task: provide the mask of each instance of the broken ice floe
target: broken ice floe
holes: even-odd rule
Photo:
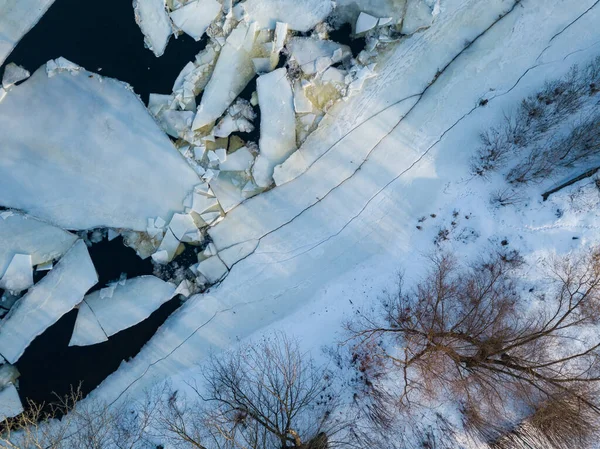
[[[404,34],[411,34],[416,32],[421,29],[426,28],[430,26],[434,18],[439,12],[439,0],[407,0],[406,12],[403,19],[401,32]]]
[[[30,72],[23,68],[13,63],[9,63],[5,68],[2,79],[2,87],[6,90],[8,89],[17,83],[26,79],[30,77]]]
[[[0,4],[0,65],[2,65],[15,46],[20,40],[38,21],[52,4],[55,0],[2,0]]]
[[[226,137],[235,132],[252,132],[254,129],[253,121],[256,117],[254,110],[249,102],[239,98],[232,106],[228,108],[227,112],[223,118],[219,121],[213,130],[214,137]]]
[[[146,217],[170,217],[173,212],[182,210],[182,201],[198,182],[198,176],[185,162],[149,114],[140,100],[123,82],[90,74],[82,69],[75,72],[52,69],[59,66],[55,62],[39,69],[26,81],[13,87],[0,104],[0,137],[4,150],[0,165],[0,204],[20,209],[65,229],[87,229],[101,227],[146,231]],[[46,68],[55,75],[50,78],[46,75]]]
[[[66,313],[79,304],[88,290],[97,283],[98,278],[84,242],[79,239],[60,260],[54,269],[24,295],[0,323],[0,352],[10,364],[16,362],[33,340]]]
[[[0,217],[0,241],[4,243],[0,247],[0,288],[17,291],[24,290],[33,284],[32,276],[33,266],[37,265],[39,270],[44,263],[49,263],[52,267],[52,260],[56,259],[63,255],[73,244],[77,240],[76,236],[61,229],[20,213],[5,210]]]
[[[187,3],[171,12],[170,15],[172,21],[176,28],[189,35],[197,41],[200,40],[208,27],[221,11],[221,4],[215,0],[196,0]]]
[[[296,126],[294,108],[294,100],[291,86],[287,78],[285,69],[281,68],[259,77],[257,81],[257,88],[261,113],[261,132],[259,144],[260,153],[253,166],[253,174],[256,184],[262,188],[271,185],[274,166],[284,161],[296,148]]]
[[[167,13],[165,0],[134,0],[133,4],[136,23],[138,24],[144,36],[144,40],[147,47],[158,57],[162,55],[173,32],[170,19]]]
[[[146,319],[157,309],[176,294],[176,285],[163,281],[153,276],[141,276],[111,285],[108,293],[102,294],[106,289],[94,292],[85,296],[79,309],[69,346],[85,346],[103,342],[113,335],[123,330],[131,327]]]
[[[193,131],[213,123],[219,118],[242,91],[255,74],[252,64],[252,54],[257,34],[256,23],[249,24],[241,22],[231,33],[220,53],[212,75],[205,89],[193,123]]]
[[[289,40],[287,47],[291,56],[299,65],[301,69],[305,74],[310,75],[323,71],[330,66],[350,57],[352,55],[349,47],[333,41],[316,39],[307,37],[294,37]]]
[[[46,65],[46,72],[48,77],[52,77],[61,72],[68,72],[75,75],[83,69],[78,65],[73,63],[62,57],[60,57],[54,60],[49,60]]]
[[[226,266],[217,255],[215,255],[203,260],[199,263],[197,268],[198,272],[204,276],[211,283],[217,282],[221,279],[227,274],[228,270]]]

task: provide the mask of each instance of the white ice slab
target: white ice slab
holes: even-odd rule
[[[38,265],[58,258],[64,254],[73,244],[77,240],[76,236],[61,229],[22,214],[15,212],[5,218],[0,218],[0,264],[0,277],[4,274],[10,262],[15,254],[26,254],[31,255],[31,261],[33,265]]]
[[[12,88],[9,95],[0,103],[0,204],[20,209],[66,229],[84,229],[103,226],[145,231],[147,218],[161,216],[167,219],[175,212],[182,209],[182,201],[198,182],[198,177],[159,128],[137,96],[121,82],[82,71],[74,75],[62,71],[49,79],[43,66],[23,83]]]
[[[353,54],[348,46],[332,41],[306,37],[294,37],[289,40],[287,47],[293,59],[296,60],[305,74],[310,75],[319,72]],[[326,65],[323,61],[327,61]]]
[[[175,26],[196,40],[200,40],[208,27],[221,11],[221,4],[215,0],[197,0],[188,3],[172,12],[170,16]]]
[[[214,178],[210,181],[210,185],[221,207],[224,211],[226,213],[242,202],[245,199],[242,192],[243,184],[235,185],[232,181],[232,177],[229,172],[219,173],[219,176]]]
[[[15,363],[33,340],[66,313],[75,307],[83,298],[85,294],[98,280],[97,274],[89,255],[85,243],[80,239],[72,247],[60,260],[56,266],[24,296],[19,300],[0,324],[0,353],[11,363]]]
[[[8,267],[0,279],[0,288],[14,292],[20,292],[27,289],[33,285],[33,268],[31,255],[27,254],[15,254]]]
[[[197,268],[200,273],[205,276],[208,281],[212,283],[219,281],[228,271],[227,267],[225,265],[218,256],[212,256],[199,263]]]
[[[55,0],[2,0],[0,3],[0,66],[5,60],[19,41],[38,21],[52,4]]]
[[[220,54],[209,82],[206,87],[195,117],[192,129],[196,130],[216,121],[243,90],[255,74],[252,63],[252,52],[256,36],[256,27],[254,23],[248,24],[242,22],[232,32],[228,38]]]
[[[18,392],[13,383],[8,383],[0,392],[0,422],[7,418],[15,417],[24,411]]]
[[[176,288],[174,284],[163,281],[153,276],[142,276],[126,280],[124,285],[117,284],[110,298],[101,298],[100,291],[93,292],[84,298],[84,302],[78,312],[76,323],[69,346],[82,346],[94,344],[104,341],[109,337],[144,320],[163,304],[174,296]]]
[[[25,69],[24,68],[13,63],[9,63],[5,68],[2,79],[2,87],[5,89],[9,89],[13,85],[30,77],[30,72]]]
[[[277,22],[283,22],[288,24],[289,29],[304,32],[310,30],[318,23],[322,21],[332,12],[334,4],[329,0],[248,0],[238,5],[245,13],[248,21],[256,21],[260,29],[275,29]]]
[[[402,28],[401,32],[404,34],[411,34],[420,29],[430,26],[433,20],[432,10],[425,0],[407,0],[406,14],[405,15],[402,24]]]
[[[257,81],[257,88],[261,113],[261,122],[259,146],[260,153],[253,167],[253,176],[258,186],[265,187],[271,185],[274,167],[282,162],[296,150],[296,128],[293,93],[284,68],[280,68],[270,73],[260,76]]]
[[[166,10],[165,0],[134,0],[133,3],[136,22],[144,35],[146,46],[158,57],[163,54],[172,33],[172,29],[170,20]]]

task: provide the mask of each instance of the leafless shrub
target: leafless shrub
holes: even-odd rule
[[[516,205],[522,203],[524,200],[522,193],[515,189],[508,187],[508,188],[497,190],[491,194],[490,203],[495,206],[499,206],[503,207],[511,205]]]
[[[394,398],[386,406],[408,410],[413,405],[442,398],[461,403],[473,423],[481,417],[497,426],[497,433],[509,429],[521,410],[536,408],[540,404],[563,397],[576,401],[595,413],[599,411],[596,399],[582,394],[588,384],[600,381],[600,341],[591,334],[584,337],[583,330],[600,322],[600,257],[596,251],[583,257],[559,259],[548,264],[551,280],[546,292],[534,299],[539,309],[530,313],[523,307],[524,299],[515,279],[522,260],[513,254],[497,254],[468,268],[459,266],[451,256],[444,254],[432,258],[432,267],[428,275],[412,289],[406,290],[400,281],[397,293],[384,299],[381,315],[363,316],[347,325],[353,342],[359,347],[373,341],[381,341],[378,352],[370,355],[385,362],[390,374],[385,381],[397,381]]]
[[[587,96],[594,95],[600,91],[600,57],[596,57],[584,67],[573,66],[566,76],[560,79],[547,82],[539,92],[524,99],[515,113],[505,116],[501,125],[482,133],[480,137],[481,144],[471,161],[471,171],[473,175],[485,177],[491,172],[501,169],[513,158],[527,152],[525,159],[507,178],[511,182],[529,182],[546,175],[559,166],[566,166],[586,157],[585,155],[597,150],[598,139],[592,135],[584,132],[591,124],[578,125],[570,137],[562,140],[551,134],[558,124],[564,123],[581,108]],[[572,155],[568,158],[560,158],[565,149]],[[540,145],[539,142],[557,142],[552,145]],[[584,135],[588,135],[587,142],[593,141],[591,146],[585,143]]]

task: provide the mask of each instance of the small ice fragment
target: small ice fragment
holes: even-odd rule
[[[146,46],[159,58],[164,52],[172,32],[171,22],[166,10],[165,0],[133,0],[135,18],[136,22],[144,35],[144,41]]]
[[[302,114],[303,113],[309,113],[313,112],[313,105],[310,101],[306,95],[302,85],[300,81],[296,80],[294,84],[294,106],[296,113]]]
[[[30,72],[25,69],[24,68],[13,63],[9,63],[5,68],[2,80],[2,86],[6,89],[12,86],[18,82],[22,81],[30,77]]]
[[[203,158],[206,152],[206,147],[204,146],[195,146],[193,152],[194,150],[194,159],[198,161],[201,161]]]
[[[157,217],[155,220],[155,227],[160,228],[164,228],[165,224],[166,224],[165,220],[160,217]]]
[[[117,285],[108,285],[110,286],[101,289],[99,293],[100,298],[102,299],[106,298],[110,298],[113,296],[116,286]]]
[[[224,148],[219,148],[215,150],[214,151],[214,152],[221,164],[227,160],[227,156],[226,149]]]
[[[157,263],[162,264],[167,264],[169,261],[169,255],[167,251],[165,250],[161,250],[151,255],[153,260]]]
[[[375,17],[363,12],[361,12],[357,20],[355,28],[355,34],[360,34],[365,32],[376,27],[378,23],[378,18]]]
[[[34,284],[33,276],[32,256],[28,254],[15,254],[2,277],[0,279],[0,288],[15,292],[19,292],[27,289]]]
[[[8,418],[12,418],[17,416],[23,412],[24,410],[17,390],[13,383],[9,383],[0,390],[0,420],[3,421]]]
[[[217,253],[218,252],[216,247],[213,242],[209,243],[203,253],[206,257],[215,256]]]
[[[110,228],[108,230],[108,241],[111,241],[118,237],[120,234],[116,231]]]
[[[170,229],[177,239],[182,240],[185,234],[192,232],[198,231],[198,229],[194,222],[193,218],[189,215],[185,214],[181,214],[175,213],[169,224]]]
[[[388,24],[392,22],[393,18],[391,17],[386,17],[384,18],[380,18],[378,22],[378,26],[383,26]]]
[[[36,271],[48,271],[52,269],[53,267],[53,261],[49,261],[37,265],[36,267]]]

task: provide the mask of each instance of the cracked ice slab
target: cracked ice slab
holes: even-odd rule
[[[57,259],[72,247],[73,243],[77,240],[77,236],[51,225],[19,213],[12,212],[4,218],[0,217],[0,261],[0,278],[8,267],[8,265],[15,254],[27,254],[31,256],[33,265],[37,265]]]
[[[291,55],[298,63],[305,74],[310,75],[324,70],[331,65],[339,62],[343,59],[352,55],[349,47],[333,41],[302,37],[294,37],[289,40],[287,47]]]
[[[62,71],[49,78],[43,66],[23,83],[13,88],[0,104],[0,205],[21,209],[32,215],[66,229],[84,229],[102,226],[146,231],[146,218],[160,216],[168,220],[173,213],[182,209],[182,201],[198,182],[198,178],[157,125],[137,96],[123,83],[81,70],[76,72]]]
[[[240,23],[230,34],[219,56],[211,77],[205,88],[202,99],[193,122],[192,129],[196,130],[214,122],[221,116],[243,90],[255,74],[252,63],[252,53],[256,36],[256,24]]]
[[[290,30],[305,32],[310,30],[318,23],[323,21],[333,10],[334,3],[329,0],[247,0],[237,5],[235,9],[244,11],[248,21],[256,21],[260,29],[275,29],[277,22],[287,23]]]
[[[78,240],[51,271],[19,300],[0,324],[0,352],[7,361],[14,364],[33,340],[66,313],[79,304],[88,290],[97,283],[98,278],[84,241]]]
[[[313,301],[314,292],[336,283],[336,277],[351,274],[357,263],[371,264],[384,253],[386,263],[415,255],[408,225],[433,207],[448,182],[459,180],[468,173],[468,160],[475,147],[465,144],[465,139],[476,142],[481,126],[488,126],[492,118],[502,118],[505,108],[540,86],[548,74],[565,65],[562,61],[565,55],[598,39],[591,17],[553,42],[553,49],[565,44],[559,53],[548,52],[547,57],[557,62],[532,75],[527,89],[490,103],[477,114],[469,115],[465,121],[460,121],[490,88],[508,89],[528,67],[532,66],[552,35],[589,6],[574,2],[559,4],[546,0],[538,4],[531,2],[491,30],[449,70],[439,78],[420,103],[408,102],[415,111],[386,139],[389,129],[378,137],[384,141],[374,150],[374,154],[354,176],[309,210],[296,209],[297,219],[276,229],[282,223],[272,217],[286,208],[288,199],[274,196],[279,187],[246,202],[251,206],[244,217],[254,223],[265,221],[272,233],[260,240],[247,240],[218,253],[233,252],[226,260],[232,271],[210,294],[192,296],[160,329],[134,360],[124,364],[93,393],[106,400],[119,397],[124,392],[134,394],[205,359],[213,352],[225,349],[253,333],[289,316],[295,309]],[[330,175],[334,165],[330,159],[327,164],[313,166],[314,175],[299,178],[289,185],[300,198],[310,184]],[[480,32],[491,24],[472,21],[479,14],[476,1],[447,0],[448,12],[464,9],[470,27],[477,22]],[[388,83],[421,82],[421,78],[403,78],[403,72],[391,72]],[[456,122],[460,124],[425,157],[415,161]],[[523,48],[522,41],[531,29],[537,30],[531,48]],[[354,159],[351,153],[336,153],[335,162],[349,164]],[[354,151],[370,141],[352,139],[343,145]],[[260,205],[263,197],[267,197],[274,214],[266,214]],[[493,22],[506,4],[494,3]],[[396,112],[385,119],[396,125],[401,115]],[[377,102],[391,92],[382,84]],[[376,132],[387,123],[379,122],[369,132]],[[422,34],[434,31],[439,22]],[[322,302],[315,305],[321,311]]]
[[[0,3],[0,64],[1,66],[23,36],[32,28],[54,2],[54,0],[2,0]]]
[[[166,10],[165,0],[133,0],[135,19],[143,34],[146,47],[150,49],[158,58],[164,53],[169,39],[172,33],[172,29],[170,20]]]
[[[0,391],[0,422],[7,418],[11,418],[21,414],[24,410],[17,390],[13,383],[7,383]]]
[[[135,278],[127,279],[124,285],[117,284],[110,297],[101,297],[101,291],[97,291],[85,296],[84,301],[79,309],[73,333],[69,346],[82,346],[100,343],[109,337],[123,330],[131,327],[146,319],[163,304],[174,296],[176,287],[173,283],[163,281],[153,276],[141,276]]]
[[[296,150],[296,127],[293,92],[287,77],[286,69],[282,68],[261,76],[257,80],[257,88],[261,118],[260,136],[259,143],[260,152],[253,166],[253,174],[256,184],[261,187],[268,187],[272,182],[273,169],[276,165],[282,162]]]

